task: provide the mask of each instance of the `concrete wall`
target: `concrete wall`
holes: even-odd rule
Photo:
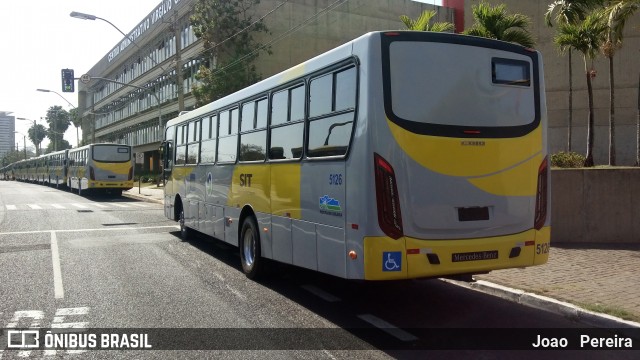
[[[533,20],[529,29],[538,44],[534,47],[542,53],[543,57],[549,120],[550,152],[566,151],[567,144],[569,71],[568,56],[560,53],[553,43],[556,27],[548,28],[544,22],[544,15],[552,0],[484,0],[493,5],[505,3],[509,14],[518,13],[528,15]],[[638,85],[640,73],[640,30],[640,14],[637,14],[626,24],[623,47],[617,50],[614,60],[616,139],[617,165],[633,165],[635,161],[636,137],[635,125],[637,117]],[[600,53],[594,64],[597,75],[593,80],[595,111],[595,128],[594,159],[597,164],[608,164],[609,142],[608,136],[609,122],[609,73],[608,60]],[[572,150],[584,154],[586,153],[586,131],[588,111],[585,66],[582,54],[574,51],[572,56],[573,104],[573,115]],[[470,27],[474,23],[471,7],[482,0],[465,0],[465,28]]]
[[[627,169],[553,169],[551,173],[551,215],[552,227],[551,236],[552,242],[587,243],[640,243],[640,168],[629,168]]]

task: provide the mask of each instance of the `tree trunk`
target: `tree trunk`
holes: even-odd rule
[[[569,61],[569,94],[568,114],[567,137],[567,151],[570,152],[572,151],[572,121],[573,99],[572,64],[572,51],[573,50],[569,49],[568,57]]]
[[[590,71],[586,67],[586,60],[585,62],[585,71],[587,80],[588,98],[588,105],[589,109],[588,114],[588,118],[587,149],[586,158],[584,164],[585,167],[593,167],[594,165],[593,155],[594,135],[594,114],[593,97],[592,80]]]
[[[614,75],[613,52],[609,58],[608,56],[609,63],[610,85],[610,108],[609,131],[609,165],[612,166],[616,165],[615,133],[615,94],[614,79]]]

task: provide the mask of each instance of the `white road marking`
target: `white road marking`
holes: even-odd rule
[[[110,203],[114,206],[123,208],[127,208],[130,206],[126,205],[117,203]]]
[[[84,229],[56,230],[44,230],[26,231],[8,232],[0,233],[0,236],[7,235],[34,234],[49,233],[53,231],[61,233],[87,232],[92,231],[112,231],[135,230],[157,229],[168,228],[179,229],[179,225],[167,225],[165,226],[160,226],[138,227],[128,227],[106,228]]]
[[[303,285],[302,288],[315,295],[328,302],[337,302],[341,301],[341,299],[317,287],[313,285]]]
[[[36,210],[42,209],[43,208],[36,204],[27,204],[27,207],[28,205],[31,209]]]
[[[387,322],[373,315],[369,314],[358,315],[358,317],[363,320],[385,332],[393,336],[402,341],[406,342],[418,340],[418,338],[411,334],[403,330],[398,328]]]
[[[54,294],[56,299],[60,299],[64,298],[64,292],[62,280],[60,262],[58,245],[57,240],[57,236],[55,231],[51,231],[51,248],[53,269],[54,283]]]
[[[6,205],[7,210],[17,210],[17,209],[16,205]]]
[[[96,203],[95,203],[92,205],[102,208],[106,208],[107,206],[102,204]]]
[[[247,300],[247,297],[239,291],[232,287],[228,285],[226,285],[227,289],[229,290],[236,296],[242,300],[245,301]]]
[[[66,209],[63,205],[57,204],[52,204],[50,205],[57,209]]]
[[[57,316],[61,316],[80,315],[84,315],[88,314],[90,308],[88,307],[78,307],[74,308],[63,308],[57,309],[56,313],[54,314]]]
[[[72,205],[79,208],[84,209],[85,209],[88,207],[85,205],[77,203],[73,203]]]
[[[130,205],[140,207],[146,207],[149,205],[142,203],[127,203]]]
[[[51,324],[51,328],[64,329],[83,329],[88,328],[88,322],[70,322],[66,323],[53,323]]]

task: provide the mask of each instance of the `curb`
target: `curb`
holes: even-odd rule
[[[163,200],[154,198],[150,195],[140,194],[136,194],[127,192],[123,192],[122,195],[124,197],[130,198],[152,203],[163,204]]]
[[[640,328],[640,323],[626,320],[620,318],[605,314],[598,313],[583,309],[575,305],[547,297],[539,295],[481,280],[471,283],[456,280],[444,279],[440,280],[452,284],[488,294],[516,303],[553,313],[564,317],[582,324],[602,328],[631,329],[636,329]]]

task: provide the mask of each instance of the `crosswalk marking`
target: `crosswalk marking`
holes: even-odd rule
[[[3,206],[7,211],[26,210],[50,210],[54,209],[61,210],[66,210],[72,208],[85,209],[96,208],[100,209],[119,208],[123,209],[135,207],[136,208],[149,208],[153,204],[143,203],[112,203],[108,202],[106,203],[67,203],[63,204],[55,203],[29,204],[7,204]],[[0,205],[0,209],[2,209],[2,205]]]
[[[139,207],[147,207],[147,204],[141,203],[130,203],[128,204],[134,206]]]

